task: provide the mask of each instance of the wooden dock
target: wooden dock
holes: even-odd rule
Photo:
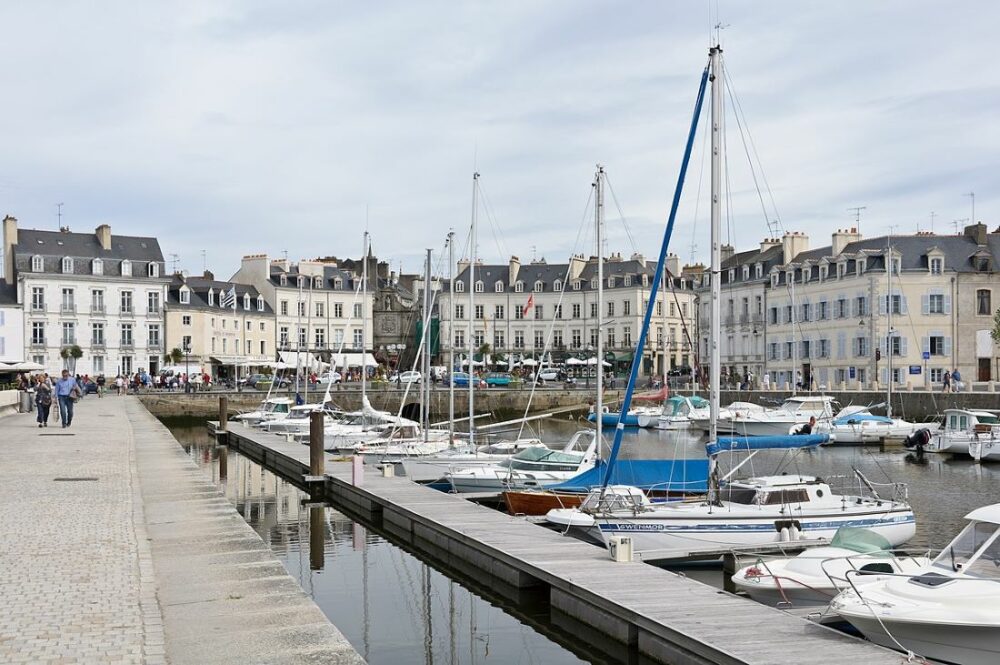
[[[578,637],[604,645],[609,637],[653,661],[674,665],[743,664],[768,665],[864,663],[868,665],[899,665],[901,655],[797,617],[641,562],[615,563],[600,549],[514,517],[400,478],[383,478],[376,469],[366,468],[359,486],[352,484],[352,463],[327,461],[322,481],[309,477],[309,448],[287,440],[228,422],[228,432],[216,432],[219,441],[297,485],[344,504],[372,519],[381,519],[384,528],[408,544],[451,567],[485,581],[498,592],[516,598],[523,590],[547,591],[554,622],[580,627]]]

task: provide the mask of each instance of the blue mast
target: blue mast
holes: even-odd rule
[[[640,332],[636,344],[637,351],[644,348],[660,284],[663,278],[665,261],[688,166],[704,99],[710,66],[706,66],[702,76],[691,123],[690,129],[669,215],[651,287],[651,291]],[[625,393],[620,409],[612,446],[608,459],[601,490],[609,484],[620,448],[624,429],[624,420],[630,406],[642,357],[640,353],[634,353]]]

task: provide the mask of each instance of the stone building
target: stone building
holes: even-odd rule
[[[0,363],[11,364],[17,364],[25,359],[23,306],[18,302],[16,285],[7,283],[5,279],[0,279]]]

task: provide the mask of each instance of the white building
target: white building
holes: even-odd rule
[[[17,300],[17,291],[14,284],[8,284],[6,280],[0,279],[0,363],[15,364],[25,360],[23,308]]]
[[[73,364],[62,355],[77,346],[83,355],[75,362],[75,373],[88,375],[130,373],[144,368],[154,373],[161,364],[164,351],[164,304],[169,279],[165,277],[163,257],[157,239],[148,237],[112,236],[110,225],[99,225],[93,233],[75,233],[65,229],[54,231],[19,229],[15,217],[4,218],[4,266],[6,282],[16,285],[17,302],[24,306],[24,332],[27,358],[54,372]]]

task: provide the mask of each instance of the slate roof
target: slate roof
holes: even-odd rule
[[[17,300],[17,291],[16,284],[8,284],[4,279],[0,279],[0,305],[18,305]]]
[[[543,285],[542,292],[555,292],[554,284],[557,280],[564,281],[563,289],[570,292],[597,291],[591,285],[591,280],[597,277],[597,260],[587,260],[578,277],[581,281],[581,287],[578,291],[572,288],[572,278],[567,281],[568,263],[539,263],[521,264],[517,272],[517,280],[522,283],[524,293],[534,292],[534,283],[541,281]],[[605,260],[603,268],[606,290],[608,277],[616,277],[613,289],[634,288],[641,284],[643,274],[651,279],[655,272],[655,262],[649,262],[630,259],[626,260]],[[495,283],[500,280],[504,285],[504,291],[515,292],[515,285],[510,280],[510,264],[476,264],[475,279],[483,282],[484,293],[495,293]],[[467,288],[469,267],[465,266],[455,278],[455,282],[462,282]],[[690,286],[690,279],[674,278],[675,287],[680,288],[683,281],[686,288]],[[449,280],[442,280],[442,287],[445,292],[450,290]],[[632,276],[632,283],[626,288],[624,276]]]
[[[265,298],[263,311],[257,310],[257,298],[260,294],[255,287],[251,285],[194,277],[183,278],[175,275],[172,279],[168,289],[166,304],[171,307],[208,309],[214,311],[227,311],[219,306],[219,297],[223,292],[227,292],[235,285],[237,296],[237,312],[248,312],[263,315],[273,314],[273,309]],[[185,283],[191,291],[190,304],[180,304],[179,297],[180,289]],[[249,310],[243,310],[242,301],[245,294],[249,294],[251,298],[251,306]],[[215,305],[208,304],[208,290],[214,290],[215,298]]]
[[[722,285],[730,284],[759,282],[768,279],[772,267],[780,264],[783,258],[783,248],[780,244],[767,248],[762,252],[759,248],[738,253],[723,261],[721,265],[722,277]],[[762,278],[756,278],[754,266],[760,262],[763,267]],[[751,268],[748,280],[743,280],[742,268],[745,264]],[[734,277],[730,283],[728,272],[730,268],[734,268]]]
[[[349,270],[330,265],[323,265],[322,289],[341,292],[352,292],[356,290],[362,277]],[[285,288],[297,288],[297,279],[300,274],[297,266],[292,266],[287,272],[279,266],[271,265],[270,280],[275,286],[282,288],[280,282],[281,276],[285,275],[287,282]],[[370,275],[368,280],[367,291],[374,292],[384,280]],[[340,289],[335,286],[338,276],[341,280]],[[314,276],[306,275],[307,279],[311,280]]]
[[[148,278],[148,263],[158,263],[161,277],[165,275],[164,259],[157,238],[149,237],[111,235],[111,249],[106,250],[102,248],[95,233],[83,233],[26,229],[18,229],[18,243],[13,246],[15,269],[20,272],[31,272],[31,258],[37,255],[43,257],[44,273],[61,273],[61,260],[66,256],[74,259],[74,275],[92,275],[92,260],[98,258],[103,260],[103,276],[121,276],[121,262],[126,259],[132,262],[132,278]]]

